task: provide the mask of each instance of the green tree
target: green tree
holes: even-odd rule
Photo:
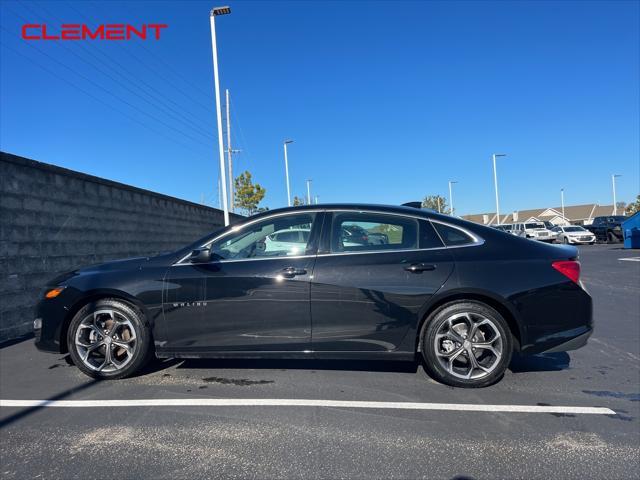
[[[626,215],[630,216],[640,211],[640,193],[636,198],[635,202],[633,202],[626,206],[625,213]]]
[[[428,208],[441,213],[447,214],[451,213],[445,198],[439,195],[429,195],[424,198],[422,202],[422,208]]]
[[[293,206],[298,206],[305,205],[305,201],[304,198],[301,198],[297,196],[294,196],[293,202]]]
[[[246,171],[235,178],[235,205],[239,208],[244,210],[248,215],[252,215],[258,211],[258,206],[265,196],[266,190],[257,183],[253,184],[251,172]]]

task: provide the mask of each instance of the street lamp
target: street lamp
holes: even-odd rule
[[[497,184],[496,157],[505,157],[507,154],[492,154],[493,164],[494,182],[495,188],[496,210],[496,224],[500,223],[499,205],[498,182]]]
[[[617,174],[613,174],[612,177],[613,197],[614,208],[613,211],[613,215],[617,215],[617,209],[616,190],[616,183],[615,179],[622,176],[623,175]]]
[[[449,186],[449,198],[450,208],[450,212],[453,217],[454,214],[454,210],[452,192],[452,184],[455,184],[459,182],[455,181],[450,181],[448,182]]]
[[[217,123],[218,131],[219,156],[220,162],[220,171],[222,191],[222,201],[224,213],[224,218],[225,226],[229,225],[229,216],[227,196],[226,185],[226,177],[224,157],[223,135],[222,128],[222,120],[220,96],[218,65],[216,36],[215,25],[215,16],[230,14],[230,7],[226,6],[212,8],[210,15],[210,21],[212,44],[215,90]]]
[[[563,224],[566,224],[565,210],[564,205],[564,190],[562,187],[561,192],[561,205],[563,221]]]
[[[310,185],[312,181],[312,179],[307,179],[306,183],[307,189],[307,204],[310,205],[311,205],[311,200]]]
[[[291,206],[290,188],[289,177],[288,161],[287,150],[287,145],[294,142],[292,141],[294,140],[286,140],[283,142],[284,148],[284,152],[285,168],[286,178],[287,194],[288,202],[288,206]]]

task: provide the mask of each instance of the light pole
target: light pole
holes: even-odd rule
[[[562,187],[561,192],[561,205],[563,221],[563,224],[566,223],[565,211],[564,204],[564,190]]]
[[[496,224],[500,224],[499,203],[498,184],[497,182],[496,157],[503,157],[507,154],[492,154],[493,164],[494,181],[495,189],[496,211]]]
[[[612,174],[612,178],[613,198],[614,207],[613,211],[613,215],[617,215],[617,208],[616,189],[616,183],[615,178],[623,176],[619,174]]]
[[[287,149],[287,145],[294,142],[292,141],[294,140],[286,140],[283,142],[284,148],[285,172],[286,176],[287,195],[288,201],[288,206],[291,206],[290,188],[289,175],[288,162]]]
[[[222,201],[224,213],[224,218],[225,226],[229,225],[229,215],[227,197],[225,164],[224,159],[224,151],[223,140],[221,107],[218,66],[217,49],[215,25],[215,16],[230,14],[230,7],[226,6],[212,8],[210,15],[210,21],[212,44],[215,90],[217,123],[218,131],[219,154],[222,195]]]
[[[312,181],[312,179],[307,179],[306,183],[307,189],[307,204],[310,205],[311,205],[311,200],[310,185]]]
[[[450,209],[450,213],[453,217],[455,209],[454,211],[452,192],[452,184],[459,183],[456,181],[450,181],[448,182],[449,188],[449,197]]]

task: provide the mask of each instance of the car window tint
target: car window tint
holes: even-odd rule
[[[304,242],[300,240],[300,231],[310,233],[315,216],[312,212],[307,214],[298,214],[274,217],[244,227],[218,240],[211,245],[212,257],[216,259],[234,259],[257,258],[297,255],[304,255],[308,246],[309,234]]]
[[[293,231],[283,232],[276,234],[276,240],[280,242],[300,242],[299,236],[299,232],[297,230]]]
[[[461,230],[450,226],[434,222],[433,224],[437,231],[440,235],[446,246],[457,246],[469,244],[474,243],[474,239],[472,237]]]
[[[416,219],[391,215],[376,214],[363,212],[350,212],[346,213],[334,213],[332,231],[331,251],[336,252],[365,251],[378,251],[398,249],[411,249],[417,247],[418,239],[418,228]]]
[[[430,222],[422,220],[420,220],[420,229],[419,248],[423,249],[430,248],[434,248],[443,247],[443,243]]]

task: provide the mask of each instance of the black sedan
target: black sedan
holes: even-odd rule
[[[269,211],[218,231],[178,251],[154,257],[110,262],[70,272],[50,282],[36,311],[36,346],[44,351],[69,354],[80,370],[93,377],[113,380],[134,374],[152,357],[206,358],[317,358],[407,360],[423,357],[426,371],[441,382],[466,388],[490,385],[502,376],[515,350],[524,354],[571,350],[585,345],[592,331],[592,301],[579,282],[580,267],[576,248],[543,244],[430,211],[406,207],[342,204],[298,207]],[[343,232],[363,230],[373,238],[384,236],[385,242],[352,242]]]

